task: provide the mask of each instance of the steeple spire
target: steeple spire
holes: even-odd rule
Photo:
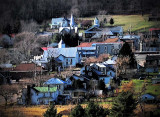
[[[62,37],[60,41],[58,44],[58,48],[65,48],[65,44],[63,40],[62,41]]]
[[[94,26],[95,26],[99,27],[100,25],[99,26],[99,21],[97,17],[95,17],[94,22]]]
[[[71,14],[70,25],[70,27],[74,27],[75,26],[75,22],[74,19],[73,14]]]

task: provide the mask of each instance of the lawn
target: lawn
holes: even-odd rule
[[[146,89],[145,93],[150,93],[156,96],[160,95],[160,84],[153,84],[149,83],[146,87]]]
[[[143,88],[144,80],[135,79],[133,80],[134,86],[134,90],[136,94],[140,92],[141,92],[142,86]]]
[[[148,15],[140,16],[142,15],[113,15],[112,17],[114,20],[114,25],[119,25],[123,26],[124,32],[127,32],[131,25],[131,29],[134,33],[135,30],[135,32],[139,31],[141,32],[148,31],[149,28],[156,28],[160,27],[160,21],[148,21]]]
[[[146,84],[146,89],[144,93],[150,93],[156,96],[160,95],[160,89],[159,91],[160,87],[160,84],[152,84],[151,80],[144,80],[146,81],[142,80],[133,80],[134,85],[134,89],[136,94],[140,92],[142,88],[144,83]]]

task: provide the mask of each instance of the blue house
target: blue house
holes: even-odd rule
[[[105,84],[106,88],[111,89],[110,82],[112,78],[113,80],[113,77],[109,76],[105,77],[100,77],[99,80],[103,80]]]
[[[147,93],[145,94],[140,97],[140,101],[145,102],[147,102],[154,101],[156,98],[154,95]]]
[[[51,25],[51,29],[55,28],[59,28],[61,24],[65,21],[68,21],[68,19],[64,18],[52,18]]]
[[[51,47],[45,48],[47,47],[41,48],[44,50],[42,59],[40,59],[46,61],[46,63],[50,62],[51,58],[54,58],[58,64],[59,65],[55,67],[62,69],[61,70],[67,67],[72,66],[76,66],[77,63],[81,63],[81,55],[79,54],[78,53],[77,47],[65,48],[65,42],[64,44],[63,40],[61,40],[58,45],[58,48],[49,48]],[[40,60],[39,62],[41,62]]]
[[[43,86],[47,87],[45,86],[53,87],[57,87],[58,93],[58,94],[62,95],[65,87],[66,87],[67,83],[64,81],[58,78],[52,78],[43,83]]]
[[[31,89],[31,104],[35,105],[44,104],[49,104],[49,103],[57,100],[58,95],[58,91],[56,87],[34,87],[32,88]]]

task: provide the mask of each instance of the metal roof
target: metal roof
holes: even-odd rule
[[[49,85],[56,84],[65,84],[66,82],[62,80],[61,80],[58,78],[52,78],[47,81],[43,83]]]
[[[35,89],[39,92],[44,93],[49,92],[53,92],[57,91],[57,87],[36,87],[32,88]]]

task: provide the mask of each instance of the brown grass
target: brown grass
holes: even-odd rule
[[[47,105],[33,106],[27,106],[29,107],[24,106],[20,106],[14,105],[15,106],[10,107],[12,106],[8,106],[5,110],[5,107],[4,106],[0,106],[0,114],[1,112],[0,116],[5,117],[43,117],[43,113],[47,110],[48,106]],[[57,111],[57,113],[60,113],[62,111],[66,111],[64,110],[72,111],[70,110],[76,106],[74,105],[56,105]],[[105,108],[109,108],[112,106],[108,104],[99,104]],[[87,104],[83,104],[82,107],[85,108],[86,108]],[[67,117],[67,115],[63,115],[63,117]]]

